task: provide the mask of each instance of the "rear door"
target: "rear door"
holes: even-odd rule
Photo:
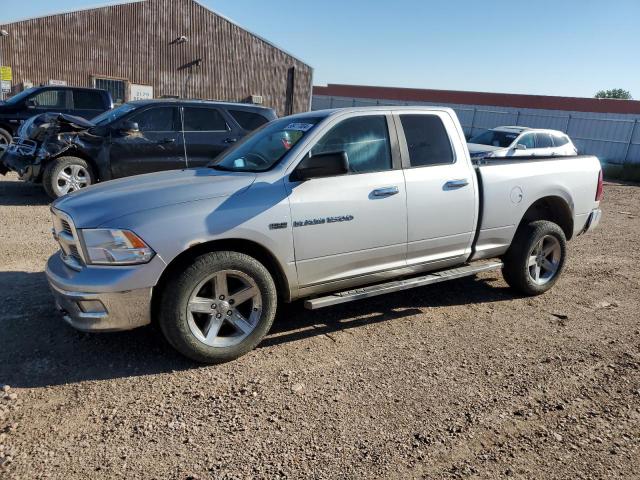
[[[348,174],[288,183],[295,249],[295,258],[300,286],[306,287],[364,275],[405,266],[407,229],[406,220],[406,196],[403,173],[400,167],[395,132],[388,127],[394,123],[390,115],[361,114],[341,120],[329,129],[311,149],[314,154],[345,151],[349,157],[350,170]]]
[[[75,89],[71,91],[72,95],[72,99],[71,114],[89,119],[93,118],[106,110],[102,93],[97,90]]]
[[[550,134],[545,132],[535,132],[536,146],[536,156],[550,156],[554,154],[554,146],[552,138]]]
[[[182,110],[184,143],[186,147],[187,163],[188,167],[194,167],[205,166],[242,136],[243,132],[236,126],[227,121],[221,109],[209,106],[185,106]]]
[[[445,112],[414,113],[397,112],[396,117],[407,191],[408,242],[407,261],[409,265],[427,264],[437,262],[443,266],[463,262],[469,255],[474,234],[478,209],[476,177],[466,159],[466,155],[462,148],[462,137],[458,143],[451,142],[451,138],[458,138],[458,131],[452,118]]]
[[[180,129],[180,116],[178,107],[170,106],[151,106],[133,114],[123,120],[138,123],[139,132],[126,132],[116,128],[112,134],[110,150],[110,155],[112,174],[114,178],[165,170],[185,168],[184,146]]]

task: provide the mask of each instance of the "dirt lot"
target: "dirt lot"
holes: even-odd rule
[[[298,303],[281,310],[273,331],[259,349],[235,362],[206,368],[187,362],[172,351],[153,327],[122,334],[88,335],[67,328],[56,312],[42,272],[46,259],[56,248],[51,237],[47,200],[38,188],[0,177],[0,383],[9,385],[0,396],[0,478],[240,478],[545,478],[640,478],[640,186],[606,184],[603,222],[598,232],[570,242],[570,259],[563,278],[551,292],[538,298],[517,298],[496,273],[314,312],[305,311]]]

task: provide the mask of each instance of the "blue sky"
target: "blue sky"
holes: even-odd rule
[[[577,96],[592,96],[598,89],[625,88],[640,100],[640,39],[637,34],[640,23],[640,0],[531,0],[446,0],[440,1],[418,0],[324,0],[315,2],[283,0],[202,0],[205,4],[273,42],[307,62],[315,69],[315,84],[337,83]],[[20,2],[5,0],[10,6],[0,9],[0,23],[67,9],[100,5],[100,0],[32,0]]]

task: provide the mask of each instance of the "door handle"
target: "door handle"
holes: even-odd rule
[[[225,144],[232,144],[237,142],[237,138],[226,138],[224,141]]]
[[[446,182],[444,186],[444,190],[458,189],[467,186],[469,183],[467,179],[458,179],[456,180],[451,180]]]
[[[385,197],[394,195],[399,193],[399,190],[397,186],[391,186],[389,187],[384,187],[377,189],[372,192],[373,197]]]
[[[173,138],[164,138],[158,143],[165,144],[175,143],[177,141]]]

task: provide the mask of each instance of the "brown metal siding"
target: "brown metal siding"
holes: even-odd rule
[[[264,96],[264,105],[277,109],[279,116],[285,112],[288,70],[292,67],[296,69],[293,112],[307,111],[310,107],[312,68],[191,0],[146,0],[140,2],[117,5],[23,21],[3,26],[11,35],[2,40],[3,63],[13,68],[15,85],[30,80],[35,86],[53,79],[67,81],[69,85],[92,86],[93,76],[121,78],[136,84],[153,85],[155,95],[182,95],[189,68],[178,69],[197,59],[203,59],[201,67],[195,67],[186,93],[188,97],[216,99],[230,101],[244,101],[252,94]],[[172,42],[183,34],[189,38],[189,43],[177,44]]]
[[[640,114],[640,101],[549,96],[512,94],[480,92],[437,90],[350,85],[330,84],[325,87],[313,87],[314,95],[343,97],[408,101],[438,102],[450,104],[477,105],[539,109],[588,112],[630,114]]]

